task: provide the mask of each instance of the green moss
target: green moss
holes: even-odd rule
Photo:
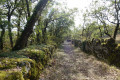
[[[8,77],[5,78],[5,80],[24,80],[22,73],[23,72],[13,72],[9,74]]]
[[[26,56],[18,54],[18,53],[19,52],[16,51],[12,52],[0,53],[0,57],[4,57],[15,58],[26,58]]]
[[[120,44],[117,44],[116,50],[117,49],[119,49],[120,51]]]
[[[27,62],[34,63],[34,61],[28,58],[0,58],[0,66],[1,64],[0,68],[1,70],[4,69],[9,69],[14,68],[18,66],[19,66],[19,64],[23,62]]]
[[[0,80],[4,80],[7,74],[5,71],[0,71]]]
[[[1,77],[0,78],[0,80],[4,80],[9,78],[11,80],[17,80],[18,77],[20,77],[22,78],[18,80],[30,80],[28,79],[32,80],[36,80],[38,79],[40,74],[46,65],[47,65],[48,61],[49,60],[51,55],[52,55],[53,51],[55,51],[56,47],[56,44],[52,45],[33,45],[26,48],[22,50],[8,53],[1,53],[0,56],[1,57],[0,60],[0,70],[4,71],[0,74],[0,76],[3,76]],[[16,68],[14,69],[18,68],[22,69],[17,71],[19,72],[13,72],[12,73],[12,69]],[[8,68],[11,72],[7,73],[3,70],[8,70]],[[10,77],[6,78],[6,75]],[[14,76],[11,75],[16,75],[16,77]],[[24,78],[21,77],[25,76],[24,77]],[[17,73],[20,72],[19,74]]]
[[[104,43],[101,43],[101,45],[106,45],[105,41]]]
[[[119,46],[120,46],[120,44],[116,45]]]
[[[0,80],[24,80],[22,73],[23,72],[12,72],[4,71],[0,71]]]

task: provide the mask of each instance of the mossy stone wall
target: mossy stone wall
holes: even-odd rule
[[[86,41],[79,43],[80,42],[75,42],[75,46],[77,43],[78,47],[80,47],[82,51],[86,52],[88,54],[94,55],[95,57],[112,65],[114,65],[118,67],[120,67],[120,44],[116,44],[114,39],[112,38],[108,39],[94,39],[90,41]]]
[[[0,53],[0,80],[39,80],[40,73],[41,73],[44,68],[47,64],[49,60],[52,56],[52,55],[55,51],[57,47],[58,46],[54,43],[55,44],[47,45],[36,45],[30,46],[22,50],[8,53]]]

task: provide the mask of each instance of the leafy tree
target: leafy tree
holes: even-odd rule
[[[41,14],[41,13],[46,5],[48,1],[49,0],[42,0],[40,1],[39,2],[36,6],[32,15],[28,21],[24,30],[21,35],[17,41],[15,46],[14,46],[13,50],[18,50],[24,48],[26,45],[29,37],[31,33],[32,35],[33,29],[33,28],[36,22]]]
[[[8,23],[8,27],[9,35],[11,46],[12,48],[13,46],[13,40],[12,36],[12,32],[11,28],[12,30],[11,18],[14,13],[14,12],[17,8],[18,3],[19,5],[19,0],[6,0],[3,6],[4,8],[7,12],[8,13],[5,13],[7,17]]]
[[[120,25],[119,20],[119,15],[120,7],[119,9],[120,4],[119,6],[120,2],[119,0],[113,0],[115,1],[111,0],[108,0],[110,1],[106,0],[103,2],[104,4],[99,6],[99,8],[98,6],[97,8],[99,2],[97,1],[94,2],[94,8],[92,10],[92,14],[94,17],[95,18],[99,20],[101,24],[102,22],[104,29],[104,33],[110,37],[114,38],[115,40],[116,38],[116,36],[118,32],[119,28],[119,23]],[[114,24],[115,28],[114,33],[113,31],[113,35],[114,36],[110,35],[108,28],[108,25],[109,23],[112,24]],[[96,4],[97,6],[95,6]]]

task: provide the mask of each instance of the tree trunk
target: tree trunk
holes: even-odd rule
[[[17,40],[19,38],[20,34],[20,21],[22,13],[20,9],[19,12],[18,21],[17,34]]]
[[[20,16],[19,18],[17,30],[17,38],[19,38],[20,34]]]
[[[24,30],[19,38],[16,43],[13,49],[12,48],[13,52],[15,50],[19,50],[24,48],[25,47],[26,47],[27,42],[30,35],[32,34],[34,25],[35,23],[38,19],[41,14],[41,13],[46,5],[48,1],[49,0],[40,0],[40,1],[36,6],[32,15],[28,21]]]
[[[39,31],[41,28],[39,26],[41,26],[41,18],[38,19],[38,27],[37,29],[36,27],[37,31],[36,38],[37,44],[38,44],[42,43],[39,41],[41,41],[40,36],[41,38],[41,33]]]
[[[45,27],[42,31],[42,36],[43,40],[42,43],[46,43],[46,29]]]
[[[40,33],[38,32],[37,36],[36,34],[37,38],[37,44],[40,44]]]
[[[46,30],[48,26],[48,21],[47,18],[44,22],[44,27],[42,31],[42,36],[43,40],[42,43],[46,43]]]
[[[106,23],[103,22],[104,30],[104,34],[105,34],[111,38],[111,36],[108,31],[106,24]]]
[[[102,39],[102,31],[99,25],[100,36]]]
[[[114,38],[116,41],[116,36],[119,29],[119,22],[116,26],[114,33],[113,39]]]
[[[3,25],[1,25],[2,33],[1,31],[0,43],[0,50],[3,50],[3,42],[4,38],[3,40],[5,32],[5,27],[4,29]]]
[[[19,38],[20,34],[20,26],[18,26],[17,29],[17,40]]]
[[[28,0],[26,0],[26,5],[27,9],[28,19],[30,17],[30,13],[29,4]]]
[[[8,15],[8,31],[10,42],[12,49],[13,47],[13,40],[12,35],[11,24],[10,26],[11,22],[11,15]]]
[[[119,11],[117,7],[118,5],[117,0],[115,0],[115,4],[116,14],[117,23],[114,33],[113,38],[116,40],[117,33],[119,29]]]
[[[13,48],[13,38],[12,38],[12,30],[11,30],[11,17],[13,15],[13,13],[17,7],[16,6],[18,0],[16,0],[14,1],[14,7],[11,7],[12,4],[11,3],[9,4],[9,1],[7,0],[7,5],[8,5],[8,7],[6,7],[8,9],[7,17],[8,17],[8,35],[9,35],[10,42],[11,46]],[[11,5],[10,5],[11,4]]]

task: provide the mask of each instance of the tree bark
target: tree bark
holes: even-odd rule
[[[0,50],[3,50],[3,40],[5,39],[3,39],[5,32],[5,27],[4,29],[3,25],[1,25],[2,33],[1,31],[0,43]]]
[[[113,38],[116,40],[117,33],[119,29],[119,22],[116,26],[114,33],[114,34]]]
[[[36,36],[37,38],[37,44],[40,44],[40,33],[38,32]]]
[[[102,31],[100,27],[101,26],[98,27],[100,32],[100,36],[102,39]]]
[[[24,48],[25,47],[26,47],[27,42],[30,35],[32,34],[34,25],[35,25],[35,23],[38,19],[41,14],[41,13],[46,5],[48,1],[49,0],[40,0],[40,1],[36,6],[32,15],[28,21],[24,30],[19,38],[16,43],[13,49],[12,48],[13,52],[15,50],[19,50]]]
[[[11,15],[8,14],[8,26],[9,36],[11,47],[12,49],[13,47],[13,40],[12,35],[11,24],[10,26],[11,22]]]
[[[46,30],[48,26],[48,22],[49,23],[47,18],[44,22],[44,28],[42,30],[42,36],[43,40],[42,43],[46,43]]]
[[[17,32],[17,38],[19,38],[20,34],[20,23],[18,23]]]
[[[116,26],[113,37],[116,41],[116,39],[117,33],[119,29],[119,11],[117,7],[118,5],[117,6],[117,1],[115,0],[115,4],[116,16],[117,22]]]
[[[40,42],[41,38],[40,40],[41,35],[39,31],[40,27],[38,27],[37,30],[36,38],[37,44],[38,44],[42,43]],[[38,26],[42,26],[40,25],[41,23],[41,18],[39,18],[38,21]]]
[[[27,9],[28,19],[30,17],[30,13],[29,4],[28,0],[26,0],[26,5]]]
[[[17,25],[18,23],[17,30],[17,40],[19,38],[20,34],[20,29],[21,25],[20,27],[21,19],[22,11],[20,10],[18,10],[19,15],[18,17],[18,21]]]

